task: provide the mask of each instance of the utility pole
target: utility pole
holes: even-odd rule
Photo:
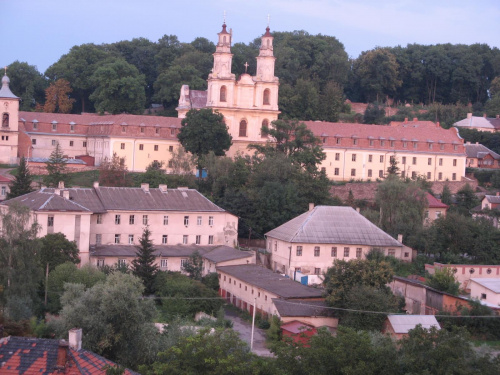
[[[256,307],[256,296],[254,299],[254,304],[252,320],[251,340],[250,346],[251,352],[253,349],[253,343],[254,333],[255,325]]]

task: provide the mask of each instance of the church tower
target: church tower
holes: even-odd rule
[[[257,58],[257,65],[255,81],[256,82],[257,96],[261,98],[257,102],[261,105],[263,109],[278,110],[278,93],[279,79],[274,76],[275,64],[276,57],[275,59],[273,52],[273,36],[271,35],[269,26],[268,26],[264,35],[262,36],[260,49]]]
[[[9,87],[10,81],[5,71],[5,74],[2,79],[2,86],[0,90],[0,118],[1,122],[0,127],[0,163],[11,164],[17,164],[18,146],[18,139],[19,101],[20,99],[12,93]]]

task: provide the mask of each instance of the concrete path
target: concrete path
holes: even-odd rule
[[[239,333],[241,339],[246,342],[250,347],[251,331],[251,323],[244,320],[237,316],[235,312],[230,310],[225,310],[225,318],[230,319],[233,323],[233,330]],[[260,329],[257,327],[255,327],[254,334],[254,341],[253,348],[252,352],[260,356],[272,357],[273,355],[270,350],[265,347],[265,341],[266,339],[265,330]]]

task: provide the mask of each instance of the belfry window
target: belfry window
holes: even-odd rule
[[[247,124],[246,120],[241,120],[239,127],[239,136],[242,137],[246,137],[247,135]]]
[[[3,113],[2,118],[2,127],[9,127],[9,114],[7,113]]]
[[[263,95],[263,104],[265,105],[269,105],[270,103],[270,91],[269,89],[265,89]]]
[[[220,90],[220,102],[225,102],[227,101],[226,96],[227,91],[226,86],[222,86]]]

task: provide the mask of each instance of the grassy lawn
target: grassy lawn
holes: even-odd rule
[[[500,350],[500,340],[474,340],[472,341],[474,345],[474,346],[478,347],[484,345],[485,345],[495,350]]]

